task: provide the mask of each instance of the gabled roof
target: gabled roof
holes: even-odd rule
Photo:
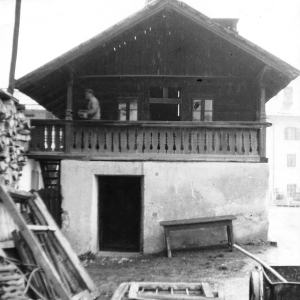
[[[242,37],[235,31],[224,27],[215,20],[209,18],[193,8],[182,2],[175,0],[155,0],[146,5],[143,9],[120,22],[92,38],[39,68],[21,78],[16,81],[16,87],[23,92],[29,95],[39,102],[38,95],[30,95],[30,87],[33,83],[37,85],[45,86],[46,82],[42,82],[45,77],[52,74],[58,70],[68,66],[76,59],[96,48],[107,43],[109,41],[145,19],[145,18],[155,14],[163,9],[167,6],[169,6],[179,13],[185,16],[216,35],[243,50],[262,62],[277,73],[282,82],[279,89],[276,93],[294,79],[300,75],[300,71],[253,43]]]

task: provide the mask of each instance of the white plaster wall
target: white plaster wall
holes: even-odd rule
[[[137,175],[144,176],[143,215],[143,253],[151,253],[161,251],[165,248],[162,228],[158,222],[165,220],[235,214],[238,218],[234,223],[234,231],[237,242],[243,242],[256,241],[260,239],[266,240],[268,227],[267,209],[268,189],[268,164],[246,163],[221,163],[189,162],[185,163],[163,162],[90,162],[65,160],[61,165],[61,173],[64,217],[63,230],[76,252],[81,253],[88,251],[98,252],[98,206],[97,175]],[[179,234],[175,246],[182,247],[189,245],[205,244],[213,241],[219,243],[226,239],[225,230],[221,228],[204,234],[197,233]]]

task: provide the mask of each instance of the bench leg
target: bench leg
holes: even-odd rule
[[[165,228],[164,230],[165,238],[166,246],[167,250],[167,254],[168,258],[171,258],[172,256],[171,252],[170,243],[169,230]]]
[[[227,227],[228,243],[229,247],[230,245],[231,251],[232,252],[233,250],[234,239],[233,234],[233,227],[231,222]]]

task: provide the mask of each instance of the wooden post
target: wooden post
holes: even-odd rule
[[[73,120],[73,71],[71,70],[70,72],[67,89],[67,105],[65,119],[68,120]]]
[[[266,89],[264,85],[261,85],[260,88],[260,101],[259,114],[259,118],[260,122],[266,122],[266,113],[265,109],[266,95]],[[259,145],[261,161],[266,161],[266,127],[264,126],[262,126],[260,130],[259,141]]]
[[[70,153],[71,149],[73,133],[72,131],[73,129],[72,122],[66,122],[65,127],[65,134],[64,139],[65,149],[65,153]]]
[[[15,17],[14,31],[13,40],[12,55],[10,69],[9,79],[9,83],[8,92],[12,94],[13,94],[14,90],[15,82],[14,76],[15,78],[15,72],[17,56],[18,44],[19,29],[20,21],[21,1],[22,0],[16,0]]]

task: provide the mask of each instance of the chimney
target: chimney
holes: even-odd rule
[[[232,18],[212,18],[212,20],[218,23],[224,27],[231,30],[236,31],[234,32],[238,33],[237,28],[237,24],[239,20],[240,19]]]

